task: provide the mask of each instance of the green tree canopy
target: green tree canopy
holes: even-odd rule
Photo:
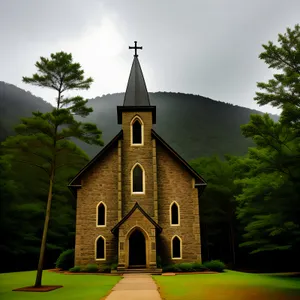
[[[76,121],[74,117],[76,115],[83,117],[87,116],[93,110],[85,105],[88,101],[79,96],[68,98],[64,98],[64,92],[69,90],[88,89],[92,82],[92,78],[84,78],[84,72],[79,63],[74,63],[71,54],[60,52],[52,54],[50,58],[41,57],[35,65],[38,71],[31,77],[23,77],[24,82],[39,86],[54,89],[57,93],[56,106],[51,112],[47,113],[33,112],[32,118],[23,118],[20,125],[16,126],[15,130],[18,135],[9,137],[3,144],[7,152],[13,155],[15,161],[36,167],[43,171],[48,179],[48,196],[45,220],[37,275],[35,286],[41,286],[42,273],[52,198],[55,191],[54,184],[59,182],[59,179],[66,169],[71,170],[78,169],[88,158],[85,153],[72,142],[70,138],[75,138],[90,144],[103,145],[101,137],[101,132],[95,124]]]

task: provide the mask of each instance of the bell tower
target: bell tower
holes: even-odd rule
[[[132,208],[136,202],[144,209],[147,214],[157,221],[157,176],[156,153],[156,146],[155,141],[152,137],[152,124],[156,124],[156,106],[151,106],[148,92],[140,64],[138,58],[137,50],[143,48],[137,46],[137,41],[134,46],[129,48],[135,51],[134,57],[124,98],[123,105],[117,107],[118,124],[122,124],[123,135],[123,139],[119,144],[119,159],[121,163],[119,174],[121,181],[119,185],[119,219],[125,216]]]

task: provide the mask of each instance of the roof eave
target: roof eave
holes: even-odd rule
[[[117,114],[118,124],[122,124],[122,112],[143,112],[152,112],[152,124],[156,124],[156,106],[117,106]]]

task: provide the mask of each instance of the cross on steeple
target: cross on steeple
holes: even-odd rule
[[[137,41],[134,41],[135,45],[136,46],[131,47],[133,46],[129,46],[129,49],[134,49],[135,51],[135,55],[133,56],[138,57],[137,53],[137,49],[142,49],[141,45],[139,48],[137,45]]]

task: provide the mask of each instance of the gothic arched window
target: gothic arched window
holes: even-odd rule
[[[106,241],[104,237],[103,236],[99,236],[96,240],[95,246],[96,246],[95,253],[96,251],[96,260],[105,260],[106,258]]]
[[[170,207],[170,217],[171,225],[180,225],[180,211],[179,206],[177,202],[173,202]]]
[[[181,259],[182,257],[182,243],[181,239],[177,236],[174,236],[172,239],[171,243],[172,259]]]
[[[131,144],[134,145],[143,145],[143,124],[142,120],[138,117],[137,116],[132,120],[131,125]]]
[[[137,164],[133,167],[131,176],[132,184],[132,193],[144,193],[145,189],[144,187],[145,179],[144,171],[141,165],[139,164]]]
[[[106,205],[102,202],[100,202],[97,206],[97,226],[106,226]]]

